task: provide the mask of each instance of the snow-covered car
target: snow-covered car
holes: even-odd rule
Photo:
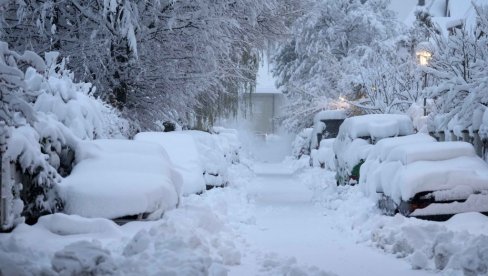
[[[333,149],[335,154],[336,172],[336,180],[338,185],[356,184],[359,180],[359,170],[362,164],[366,159],[370,150],[376,142],[384,138],[409,135],[414,133],[414,128],[411,120],[407,115],[393,114],[370,114],[368,115],[356,116],[345,119],[339,129],[339,133],[333,144]]]
[[[169,156],[170,161],[173,163],[174,167],[181,175],[183,180],[182,193],[184,195],[197,194],[203,193],[206,188],[204,176],[203,174],[204,170],[201,163],[200,157],[195,140],[191,135],[182,131],[177,131],[173,132],[142,132],[137,134],[133,139],[137,141],[151,142],[162,146]]]
[[[488,215],[488,164],[477,156],[472,145],[465,142],[437,142],[423,133],[409,136],[382,140],[375,146],[361,169],[361,176],[360,185],[366,194],[375,198],[383,212],[391,215],[398,212],[406,216],[439,220],[444,220],[455,214],[467,212],[480,212]]]
[[[223,187],[227,186],[229,182],[228,177],[228,168],[229,164],[226,159],[226,155],[220,144],[222,138],[215,134],[211,134],[207,132],[193,130],[183,131],[183,132],[193,137],[197,145],[197,149],[199,153],[203,170],[203,174],[205,181],[206,189],[208,190],[217,187]]]
[[[178,172],[174,170],[167,154],[161,146],[151,143],[128,140],[111,139],[80,142],[76,150],[76,163],[70,175],[63,179],[59,185],[59,192],[65,203],[64,212],[90,218],[101,218],[114,219],[132,217],[144,219],[159,219],[165,211],[176,207],[179,203],[181,184],[181,177]]]
[[[340,126],[346,118],[346,114],[345,110],[324,110],[317,113],[314,117],[313,122],[314,122],[310,145],[310,150],[317,149],[319,148],[322,139],[328,139],[337,137],[339,130]]]

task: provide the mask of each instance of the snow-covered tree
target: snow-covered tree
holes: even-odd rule
[[[395,35],[397,24],[394,15],[387,7],[388,1],[374,0],[367,1],[355,0],[347,0],[331,1],[315,1],[308,12],[301,17],[293,26],[290,40],[281,47],[274,59],[276,64],[274,73],[278,78],[278,85],[282,87],[290,103],[285,114],[284,122],[290,129],[295,129],[310,125],[313,114],[322,109],[330,108],[338,101],[340,96],[353,96],[356,92],[357,84],[361,83],[361,79],[348,79],[347,70],[356,69],[350,64],[352,60],[361,59],[369,52],[374,43],[388,39]]]
[[[252,86],[257,66],[257,49],[262,49],[268,39],[282,35],[285,29],[285,18],[291,13],[290,9],[297,0],[278,1],[238,0],[219,1],[159,0],[143,1],[123,0],[15,1],[2,1],[1,27],[0,34],[17,51],[29,50],[39,52],[55,50],[68,57],[67,68],[74,72],[77,79],[94,84],[97,88],[95,94],[121,110],[140,129],[158,129],[162,121],[170,120],[185,124],[192,124],[196,117],[203,117],[200,121],[212,121],[214,117],[229,112],[229,107],[222,102],[236,101],[238,93]]]
[[[472,126],[474,113],[485,110],[488,103],[486,92],[488,82],[486,77],[488,64],[488,26],[486,18],[488,14],[488,6],[476,7],[478,24],[472,30],[465,26],[459,29],[453,29],[449,36],[436,33],[432,34],[433,53],[426,72],[432,80],[425,92],[427,97],[434,100],[436,108],[431,115],[431,130],[441,130],[449,128],[467,129]]]

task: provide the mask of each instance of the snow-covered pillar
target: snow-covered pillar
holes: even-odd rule
[[[8,128],[4,122],[0,122],[0,168],[1,172],[0,185],[0,231],[8,230],[11,226],[10,220],[8,215],[10,206],[9,202],[11,197],[11,193],[10,189],[12,185],[11,181],[10,168],[10,162],[5,157],[5,153],[7,149],[8,132]]]
[[[483,157],[483,144],[480,137],[479,132],[479,130],[475,130],[473,133],[474,138],[473,140],[473,144],[477,155],[481,157]]]

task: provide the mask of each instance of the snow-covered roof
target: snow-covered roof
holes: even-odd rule
[[[256,93],[281,93],[281,91],[276,87],[274,78],[272,75],[272,66],[268,61],[266,56],[264,56],[260,63],[257,75],[256,82]]]

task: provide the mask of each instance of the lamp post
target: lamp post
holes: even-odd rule
[[[431,52],[430,52],[426,50],[418,50],[416,54],[418,62],[421,66],[428,66],[429,61],[432,55]],[[424,99],[423,103],[424,107],[424,116],[427,116],[426,107],[427,102],[426,101],[427,99],[424,94]],[[424,72],[424,78],[423,89],[425,89],[427,85],[427,72]]]

